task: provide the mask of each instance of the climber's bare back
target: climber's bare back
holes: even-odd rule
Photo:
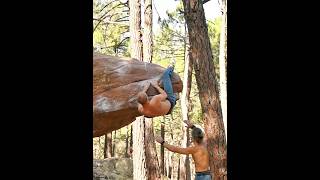
[[[196,172],[200,172],[207,171],[209,166],[209,154],[207,150],[207,148],[202,145],[197,145],[193,147],[195,150],[195,152],[191,154],[194,160],[195,166],[195,170]]]
[[[153,117],[165,115],[167,114],[171,107],[171,103],[166,99],[164,101],[162,95],[161,94],[153,96],[151,100],[143,105],[143,107],[140,103],[138,106],[138,109],[140,113],[148,117]]]

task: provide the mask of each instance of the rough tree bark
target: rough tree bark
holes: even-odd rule
[[[130,141],[129,154],[130,158],[132,158],[133,146],[133,127],[131,123],[130,130]]]
[[[112,147],[113,145],[112,150],[112,157],[116,157],[116,131],[113,131],[113,134],[114,132]]]
[[[174,180],[176,172],[175,174],[175,166],[176,168],[174,158],[174,153],[170,151],[168,151],[169,155],[169,178],[170,176],[171,180]],[[175,141],[174,140],[173,131],[172,125],[173,124],[169,123],[170,133],[171,142]],[[170,114],[170,118],[171,118],[169,122],[174,122],[173,114]]]
[[[161,145],[160,152],[160,167],[161,173],[164,177],[165,173],[165,169],[164,166],[165,168],[164,163],[165,165],[164,160],[164,147],[165,146]],[[163,120],[161,122],[161,135],[162,139],[165,139],[165,128],[164,121],[165,123],[165,118],[163,115]]]
[[[215,78],[215,70],[214,70],[212,53],[209,39],[203,6],[202,1],[194,0],[183,0],[184,9],[184,13],[187,24],[190,43],[191,54],[193,61],[197,85],[199,90],[199,96],[202,109],[204,124],[205,124],[206,142],[210,157],[210,167],[212,171],[212,177],[215,180],[220,180],[224,177],[218,172],[226,168],[225,164],[222,159],[218,158],[218,154],[216,153],[215,149],[226,152],[226,142],[219,95],[217,81]]]
[[[125,157],[128,158],[129,156],[129,150],[128,152],[129,148],[129,126],[127,126],[126,131],[126,137],[125,144],[126,142],[125,151]]]
[[[148,179],[153,180],[161,179],[160,171],[159,166],[156,150],[155,139],[154,141],[153,119],[151,118],[146,118],[144,119],[145,127],[145,149],[146,155],[147,173]],[[144,20],[143,41],[143,61],[146,62],[151,63],[152,61],[152,0],[144,0]]]
[[[146,162],[144,140],[144,121],[143,116],[141,116],[136,118],[136,119],[133,123],[133,162],[135,162],[133,165],[133,180],[147,180]],[[141,26],[141,7],[140,0],[129,0],[130,16],[130,28],[131,53],[131,57],[142,61],[142,57]]]
[[[112,133],[108,133],[106,134],[105,135],[104,153],[104,158],[108,158],[113,156],[111,156],[112,154]]]

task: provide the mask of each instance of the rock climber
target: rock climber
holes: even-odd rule
[[[138,104],[138,110],[142,116],[143,115],[149,118],[166,115],[171,113],[173,108],[176,104],[177,99],[173,91],[172,82],[171,84],[171,79],[173,71],[173,65],[169,65],[167,69],[164,72],[162,78],[157,82],[159,83],[151,82],[153,83],[148,83],[143,90],[144,91],[139,92],[137,96]],[[149,101],[146,93],[148,89],[150,86],[150,84],[157,89],[157,90],[160,94],[153,96]],[[165,89],[163,89],[158,85],[162,83],[164,88]]]

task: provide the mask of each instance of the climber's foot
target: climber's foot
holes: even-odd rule
[[[176,97],[176,101],[180,99],[179,93],[174,93],[175,97]]]
[[[170,63],[172,64],[169,64],[167,68],[171,68],[174,69],[174,63]]]
[[[171,60],[170,61],[170,62],[167,68],[171,68],[174,69],[175,65],[175,60],[173,59]]]

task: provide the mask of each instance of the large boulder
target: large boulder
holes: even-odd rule
[[[98,160],[93,159],[93,180],[132,180],[133,178],[133,163],[132,159],[126,158],[106,158],[108,159]]]
[[[147,63],[131,58],[122,58],[94,53],[93,60],[93,136],[97,137],[130,124],[140,115],[137,109],[137,100],[136,95],[150,82],[154,82],[160,79],[165,69],[157,64]],[[178,74],[174,72],[172,82],[174,92],[181,92],[183,87],[182,82]],[[147,93],[150,98],[159,93],[151,85],[147,92]]]

